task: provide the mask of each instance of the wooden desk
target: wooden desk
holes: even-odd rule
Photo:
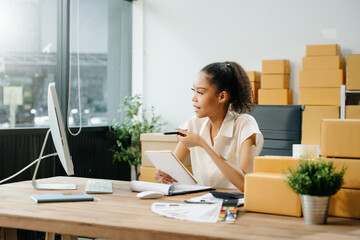
[[[302,218],[245,212],[240,208],[236,224],[206,223],[197,223],[166,218],[153,213],[150,209],[151,204],[156,201],[169,202],[182,202],[188,198],[204,194],[198,193],[168,197],[152,200],[141,200],[136,198],[136,193],[129,191],[128,182],[114,181],[114,194],[106,195],[96,195],[100,200],[92,202],[77,202],[36,204],[29,196],[33,193],[43,193],[52,191],[38,191],[32,188],[30,181],[0,185],[0,226],[4,228],[24,229],[47,232],[52,232],[76,236],[111,239],[150,239],[163,240],[176,239],[266,239],[292,238],[315,239],[360,239],[360,220],[353,219],[329,217],[327,225],[305,225]],[[55,183],[59,182],[68,183],[76,183],[78,187],[79,192],[84,190],[87,178],[61,177],[52,178],[39,180],[39,182]]]

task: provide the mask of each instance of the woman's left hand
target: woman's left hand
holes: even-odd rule
[[[203,138],[199,135],[194,133],[188,132],[190,131],[179,129],[175,129],[178,130],[181,134],[178,135],[179,142],[180,142],[186,146],[186,147],[191,148],[189,147],[201,146],[203,141]]]

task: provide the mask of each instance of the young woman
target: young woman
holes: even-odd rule
[[[250,109],[253,99],[252,89],[246,73],[240,65],[235,62],[217,62],[205,66],[200,72],[193,85],[194,94],[192,100],[196,116],[189,119],[177,130],[181,133],[178,136],[179,142],[174,152],[175,155],[182,161],[190,154],[193,173],[199,184],[209,186],[224,188],[237,188],[244,192],[244,175],[253,171],[253,158],[260,153],[263,145],[263,137],[254,118],[244,112]],[[166,183],[177,182],[172,177],[161,171],[156,171],[155,178],[157,182]]]

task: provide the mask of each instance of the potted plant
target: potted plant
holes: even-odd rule
[[[346,170],[344,166],[342,168],[339,172],[336,172],[332,161],[327,161],[319,159],[321,160],[301,160],[295,169],[290,168],[288,169],[287,182],[294,191],[301,196],[302,207],[305,224],[325,224],[327,220],[328,207],[330,196],[334,195],[340,188],[343,183],[343,176]]]
[[[142,105],[142,99],[140,95],[133,96],[129,96],[125,97],[123,103],[120,105],[119,112],[125,114],[120,122],[114,121],[110,128],[110,133],[113,135],[116,142],[110,150],[112,153],[113,162],[117,161],[121,163],[127,163],[131,168],[133,167],[135,171],[135,179],[139,181],[140,174],[139,167],[141,163],[141,144],[140,137],[141,133],[146,133],[159,132],[166,123],[161,120],[161,116],[154,113],[154,109],[153,106],[149,117],[146,110]]]

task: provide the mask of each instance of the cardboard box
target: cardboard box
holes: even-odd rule
[[[156,182],[154,176],[155,176],[156,168],[154,167],[147,167],[141,166],[140,169],[140,181],[151,182]],[[192,170],[191,166],[187,166],[189,167],[185,167],[189,170],[192,174]]]
[[[156,182],[154,178],[156,170],[156,168],[154,167],[147,167],[141,166],[140,169],[140,179],[141,181],[152,182]]]
[[[335,167],[336,172],[341,171],[341,170],[343,166],[347,168],[344,175],[344,182],[342,186],[340,187],[345,188],[360,189],[360,158],[323,158],[327,161],[332,161]],[[359,198],[359,202],[360,204],[360,200]]]
[[[247,74],[250,81],[251,82],[260,82],[261,76],[260,72],[254,71],[246,71]]]
[[[289,75],[282,75],[284,74],[278,75],[277,74],[273,75],[263,74],[262,77],[261,84],[261,88],[264,89],[289,89]]]
[[[292,90],[286,89],[259,89],[258,92],[258,102],[259,104],[268,105],[287,105],[292,104]]]
[[[262,172],[271,173],[276,173],[281,174],[287,171],[289,167],[294,168],[298,165],[299,161],[298,159],[288,156],[258,156],[254,158],[254,173]]]
[[[250,82],[254,96],[254,100],[256,104],[258,101],[258,90],[260,87],[260,82]]]
[[[360,90],[360,55],[347,55],[346,60],[346,89],[349,90]]]
[[[345,118],[348,119],[360,119],[360,105],[349,105],[345,106]]]
[[[341,188],[335,195],[331,196],[330,200],[329,205],[328,215],[342,217],[356,218],[360,218],[360,206],[359,202],[360,198],[360,190],[353,189],[349,189]]]
[[[304,105],[333,105],[340,106],[340,88],[299,88],[299,104]]]
[[[299,159],[287,156],[257,156],[254,160],[254,173],[274,173],[283,174],[288,171],[289,168],[295,169],[299,163]],[[350,159],[352,158],[320,158],[321,160],[332,161],[335,167],[335,172],[341,171],[343,166],[347,168],[344,177],[344,183],[341,188],[347,188],[360,189],[360,159],[356,158]]]
[[[299,73],[299,86],[300,88],[309,87],[339,87],[344,84],[344,71],[341,69],[328,69],[324,70],[300,70]]]
[[[338,45],[336,44],[330,44],[326,45],[306,45],[306,55],[307,57],[312,56],[333,56],[340,55],[340,50]]]
[[[341,57],[339,56],[319,56],[315,57],[303,57],[302,62],[302,69],[305,70],[311,70],[330,69],[339,69],[343,68],[343,61]]]
[[[154,178],[156,170],[156,168],[154,167],[147,167],[141,166],[140,171],[140,180],[143,181],[152,182],[156,182]],[[192,170],[191,166],[188,166],[187,168],[192,174]]]
[[[290,64],[289,60],[283,59],[279,59],[281,60],[262,60],[262,74],[290,74]]]
[[[161,133],[145,133],[140,135],[142,158],[142,166],[150,167],[153,166],[149,159],[145,156],[144,152],[148,150],[171,150],[171,151],[175,150],[175,148],[178,142],[177,136],[173,135],[164,135]],[[189,156],[183,163],[186,167],[191,165],[190,158]]]
[[[300,196],[293,191],[286,183],[286,176],[274,173],[251,173],[245,175],[245,185],[244,192],[245,198],[244,209],[247,211],[285,215],[294,216],[301,216],[301,203]]]
[[[350,158],[360,158],[360,119],[323,119],[321,123],[321,143],[320,147],[322,156],[331,157],[341,158],[345,157]]]
[[[307,105],[303,113],[302,130],[302,144],[319,145],[320,147],[320,139],[321,119],[339,119],[339,106],[309,106]]]

